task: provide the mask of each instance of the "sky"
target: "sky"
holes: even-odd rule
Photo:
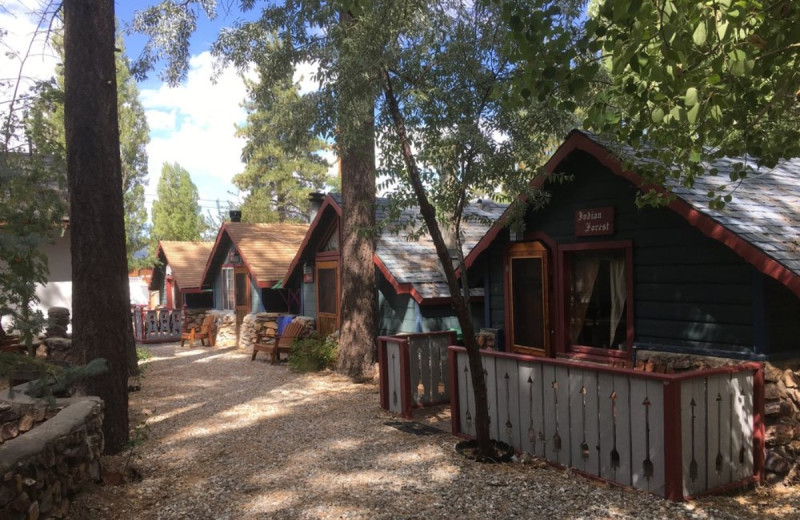
[[[240,12],[225,13],[222,9],[216,20],[210,21],[201,13],[198,18],[198,29],[190,41],[190,69],[187,79],[179,86],[171,87],[157,79],[157,70],[151,73],[148,79],[137,84],[150,130],[150,141],[147,147],[149,183],[146,189],[146,203],[149,208],[156,197],[156,186],[164,162],[176,162],[188,171],[199,192],[199,202],[204,211],[216,212],[217,200],[227,209],[227,200],[238,200],[238,191],[231,181],[232,177],[244,169],[240,156],[244,141],[235,137],[235,125],[245,122],[246,114],[240,104],[246,99],[246,90],[242,80],[233,69],[227,68],[215,82],[211,81],[214,60],[208,51],[220,29],[244,18]],[[24,62],[23,75],[35,78],[45,78],[53,75],[56,59],[43,45],[43,37],[33,38],[36,19],[28,14],[42,5],[43,0],[0,0],[0,28],[9,32],[1,38],[0,79],[16,78],[19,68],[19,60],[4,56],[7,50],[23,53],[33,39],[31,57]],[[117,0],[114,5],[121,29],[131,22],[135,11],[153,4],[156,0]],[[128,57],[135,60],[145,43],[144,36],[127,34],[122,30]],[[9,98],[8,93],[2,93],[1,102]]]

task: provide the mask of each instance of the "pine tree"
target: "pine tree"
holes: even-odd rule
[[[323,140],[311,134],[309,125],[291,124],[296,117],[295,111],[302,108],[298,86],[292,83],[292,76],[288,75],[281,81],[246,81],[249,97],[244,106],[248,112],[247,122],[237,128],[237,136],[248,140],[242,152],[242,158],[246,165],[245,171],[234,176],[233,183],[241,190],[248,192],[241,209],[244,221],[259,222],[302,220],[306,218],[307,196],[309,192],[323,190],[325,183],[328,165],[319,153],[328,147]]]

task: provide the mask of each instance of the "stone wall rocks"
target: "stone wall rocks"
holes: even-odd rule
[[[66,518],[71,498],[90,480],[99,481],[101,473],[100,458],[104,445],[102,429],[102,400],[93,397],[77,399],[57,400],[55,407],[61,410],[46,409],[47,403],[26,399],[19,403],[19,398],[10,399],[5,391],[0,402],[0,414],[7,420],[13,415],[21,434],[0,444],[0,517],[4,520],[40,520]],[[34,427],[35,423],[54,413],[42,426]],[[15,394],[22,395],[22,388]]]

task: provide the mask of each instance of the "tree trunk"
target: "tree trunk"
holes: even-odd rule
[[[127,272],[117,104],[114,40],[115,24],[113,0],[65,0],[63,4],[65,31],[65,121],[70,208],[73,297],[73,345],[83,363],[102,356],[108,361],[109,371],[85,381],[86,393],[101,397],[105,403],[103,427],[106,453],[119,452],[128,440],[128,399],[127,388],[129,353],[134,351]]]
[[[481,457],[491,457],[495,455],[491,445],[491,439],[489,427],[488,399],[483,366],[469,307],[468,288],[464,288],[464,294],[460,290],[451,255],[436,218],[435,210],[427,198],[405,128],[404,120],[392,88],[391,80],[387,70],[382,70],[382,85],[387,104],[401,147],[407,172],[420,207],[420,211],[430,234],[447,281],[452,303],[461,327],[463,338],[467,352],[475,400],[475,416],[476,437]],[[458,258],[463,260],[463,255],[459,252]],[[456,243],[460,249],[460,243],[456,239]]]
[[[341,163],[342,217],[341,223],[342,245],[339,267],[341,286],[340,330],[338,364],[338,371],[357,380],[369,377],[376,356],[377,310],[377,292],[374,262],[375,242],[373,231],[375,224],[375,157],[374,102],[370,88],[356,89],[351,88],[339,89],[340,103],[341,132],[337,139]],[[345,24],[353,23],[353,18],[349,12],[341,12],[340,23]]]
[[[356,379],[367,378],[375,358],[377,293],[374,262],[375,240],[372,231],[375,225],[375,180],[374,123],[371,113],[365,113],[362,121],[363,133],[359,142],[351,142],[341,151],[342,191],[342,246],[340,266],[341,286],[341,319],[338,366],[339,371]]]

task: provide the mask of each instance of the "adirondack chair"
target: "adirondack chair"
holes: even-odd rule
[[[210,346],[214,346],[215,340],[213,332],[213,325],[214,317],[211,315],[207,315],[203,321],[199,330],[193,327],[189,330],[183,331],[181,335],[181,347],[184,347],[184,342],[188,340],[190,343],[190,347],[193,347],[195,339],[199,339],[202,345],[208,344]]]
[[[285,353],[289,356],[292,341],[297,338],[304,328],[302,322],[291,322],[284,330],[282,334],[273,336],[268,336],[265,334],[258,334],[256,342],[253,347],[253,351],[251,361],[255,359],[258,352],[265,352],[270,356],[272,364],[276,364],[280,359],[280,354]],[[269,338],[274,340],[268,343]]]

